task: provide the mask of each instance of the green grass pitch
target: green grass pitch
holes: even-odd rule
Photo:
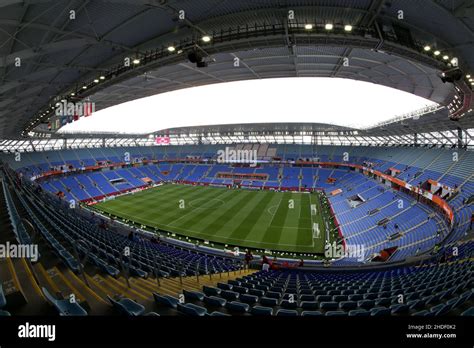
[[[125,195],[118,198],[97,204],[95,208],[102,212],[109,213],[117,217],[155,228],[192,238],[244,248],[265,249],[301,253],[324,253],[326,230],[321,213],[321,202],[318,194],[262,191],[168,184],[132,194]],[[319,233],[313,233],[313,224],[319,224]],[[312,205],[316,207],[315,213],[311,208]]]

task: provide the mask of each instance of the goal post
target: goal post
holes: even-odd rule
[[[320,237],[320,233],[319,224],[315,222],[314,221],[312,226],[313,234],[313,239],[319,239]]]

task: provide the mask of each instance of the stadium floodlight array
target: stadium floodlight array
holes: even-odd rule
[[[89,81],[78,82],[76,86],[82,86],[75,90],[65,91],[58,95],[53,97],[49,103],[33,117],[31,122],[27,125],[22,133],[24,137],[37,126],[43,122],[50,119],[54,105],[58,100],[75,98],[73,99],[80,100],[103,88],[103,83],[106,79],[108,85],[121,76],[125,74],[132,75],[135,68],[137,74],[142,71],[144,66],[155,64],[159,61],[169,59],[169,55],[179,55],[184,52],[190,51],[191,53],[197,46],[204,56],[210,56],[199,44],[211,45],[224,42],[233,39],[233,35],[239,36],[250,29],[247,27],[225,29],[225,37],[223,30],[216,30],[211,33],[206,34],[196,37],[187,37],[182,39],[179,43],[165,44],[158,48],[149,50],[145,53],[138,54],[132,57],[124,57],[124,64],[111,67],[104,73],[98,76],[92,77]],[[459,61],[457,57],[450,57],[445,51],[438,49],[434,49],[432,45],[428,44],[415,43],[415,49],[422,54],[429,56],[449,69],[459,69]],[[299,25],[286,27],[282,24],[273,24],[267,28],[267,23],[252,29],[252,37],[260,33],[264,34],[268,31],[285,33],[285,30],[297,34],[300,27]],[[360,35],[361,28],[354,29],[351,24],[347,24],[340,26],[328,21],[322,26],[327,33],[332,33],[337,28],[341,27],[344,32],[348,35]],[[314,31],[315,25],[309,23],[300,25],[308,35]],[[469,72],[462,79],[465,84],[470,88],[474,87],[474,83],[469,81]],[[207,66],[208,62],[203,60],[199,60],[195,63],[202,67]],[[291,19],[297,21],[296,17]],[[367,34],[371,30],[367,29]]]

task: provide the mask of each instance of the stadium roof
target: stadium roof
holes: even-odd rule
[[[266,132],[270,133],[279,132],[301,132],[299,131],[316,132],[320,131],[323,132],[327,131],[328,132],[352,131],[356,130],[353,128],[321,123],[255,123],[251,124],[237,124],[215,125],[210,125],[191,127],[184,127],[168,129],[158,133],[169,134],[177,134],[175,135],[194,133],[217,133],[222,134],[238,132],[251,132],[262,133]]]
[[[394,0],[389,2],[381,0],[288,1],[158,0],[97,0],[93,1],[7,0],[0,4],[0,138],[18,137],[23,130],[31,130],[49,119],[56,102],[66,97],[75,101],[89,96],[98,110],[127,101],[176,89],[229,81],[275,77],[305,76],[340,77],[372,82],[403,90],[445,105],[451,102],[456,91],[454,85],[441,82],[440,72],[451,67],[448,62],[455,56],[464,74],[474,73],[474,8],[471,1],[454,0],[422,1]],[[189,61],[189,53],[200,55],[208,67],[199,68]],[[124,58],[131,58],[131,67],[124,67]],[[210,36],[209,43],[202,40],[203,36]],[[346,25],[351,25],[351,31],[344,30]],[[456,127],[446,120],[445,126]],[[330,22],[332,30],[325,29]],[[466,126],[473,127],[467,119]]]

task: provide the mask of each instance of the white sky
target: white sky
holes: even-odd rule
[[[102,110],[63,127],[59,132],[85,132],[148,133],[163,129],[186,126],[211,125],[215,124],[293,122],[327,123],[358,128],[371,126],[387,119],[434,104],[430,101],[402,91],[375,84],[347,79],[333,78],[308,78],[298,77],[230,82],[190,88],[161,94],[125,103]]]

